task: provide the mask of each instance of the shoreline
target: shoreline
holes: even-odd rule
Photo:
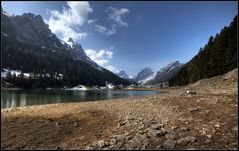
[[[122,138],[116,138],[116,142],[123,143],[128,136],[135,137],[134,143],[140,140],[144,143],[152,141],[147,147],[149,149],[159,149],[164,146],[157,146],[164,144],[168,139],[176,142],[181,139],[190,136],[194,137],[198,141],[188,145],[183,145],[179,144],[173,147],[177,149],[187,149],[193,147],[200,149],[211,147],[215,149],[226,148],[235,148],[237,133],[233,130],[236,126],[236,116],[230,116],[235,115],[237,110],[235,104],[236,95],[227,96],[218,94],[219,95],[196,96],[174,96],[169,94],[165,95],[156,94],[138,97],[139,96],[118,99],[116,100],[109,100],[89,102],[51,104],[20,107],[15,108],[9,111],[2,109],[2,116],[3,138],[11,138],[15,132],[18,136],[13,140],[19,143],[9,148],[34,149],[54,149],[58,148],[65,149],[102,149],[106,147],[113,149],[124,149],[135,148],[129,140],[125,142],[130,146],[121,147],[118,143],[102,147],[98,142],[102,140],[106,144],[116,137],[124,137]],[[219,141],[223,134],[224,139],[230,138],[230,145],[225,148],[226,142]],[[51,141],[42,144],[38,142],[43,141],[46,136],[50,137]],[[208,135],[214,137],[210,139],[211,143],[205,144]],[[164,127],[158,130],[152,127],[162,124]],[[157,136],[157,133],[165,129],[162,136]],[[7,142],[3,142],[3,148],[8,148]],[[219,109],[223,106],[225,111],[229,111],[229,114]],[[37,136],[36,141],[29,141],[29,138],[33,139]],[[203,131],[205,123],[207,125],[206,132]],[[220,119],[214,119],[220,115]],[[214,127],[219,124],[220,128]],[[213,122],[208,124],[207,120]],[[78,138],[80,141],[73,141]],[[209,104],[208,100],[213,100]],[[226,103],[230,99],[230,104]],[[23,129],[20,131],[15,131],[18,129]],[[29,132],[25,131],[27,129],[31,130]],[[218,102],[221,98],[225,99]],[[193,129],[198,127],[200,130]],[[19,140],[25,140],[24,143]],[[137,146],[144,147],[138,144]],[[208,115],[205,117],[201,115]],[[37,134],[33,133],[35,130]],[[150,138],[143,138],[147,136]]]
[[[238,111],[238,94],[237,75],[231,74],[232,78],[228,77],[224,80],[225,76],[217,77],[211,79],[202,80],[184,87],[168,89],[168,93],[156,94],[142,96],[138,96],[109,100],[101,100],[89,102],[79,102],[41,105],[18,107],[9,111],[1,109],[2,117],[1,116],[2,134],[2,149],[101,149],[236,149],[238,137],[237,115]],[[209,82],[214,81],[214,86]]]

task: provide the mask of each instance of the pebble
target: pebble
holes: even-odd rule
[[[153,125],[152,128],[156,130],[159,130],[164,127],[164,124],[155,124],[157,125]]]
[[[180,127],[177,127],[179,126],[174,125],[170,127],[172,128],[170,129],[174,130]]]
[[[182,138],[177,141],[177,144],[180,144],[185,145],[190,144],[196,141],[196,138],[192,136],[189,136]]]
[[[238,127],[236,126],[233,128],[231,129],[234,131],[238,131]]]
[[[98,142],[98,146],[101,148],[102,148],[109,145],[108,143],[103,140],[99,140]]]
[[[126,124],[128,122],[126,121],[122,122],[121,121],[118,125],[118,128]]]
[[[163,148],[166,149],[174,149],[176,144],[176,141],[170,140],[166,140],[162,145]]]
[[[79,125],[78,122],[74,121],[76,122],[73,122],[73,126],[77,127]]]
[[[189,131],[190,129],[186,127],[181,127],[180,129],[184,131]]]
[[[200,109],[197,107],[193,107],[188,109],[190,111],[188,112],[198,111]]]
[[[207,136],[210,140],[212,137],[212,135],[207,135]]]
[[[210,139],[206,139],[205,143],[207,144],[212,142],[212,140]]]
[[[61,123],[55,122],[53,123],[56,125],[61,125]]]
[[[218,124],[213,125],[217,128],[220,128],[220,125]]]

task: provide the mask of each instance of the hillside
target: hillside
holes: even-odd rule
[[[181,85],[186,85],[190,83],[194,82],[200,79],[207,78],[219,75],[221,75],[234,69],[237,67],[237,16],[235,16],[229,27],[224,27],[219,34],[216,35],[215,38],[211,36],[208,42],[204,47],[200,49],[198,54],[190,61],[182,67],[178,73],[169,81],[170,86]]]
[[[10,78],[5,80],[19,87],[28,88],[74,86],[81,84],[86,85],[105,85],[105,81],[112,82],[110,83],[127,85],[132,83],[128,81],[101,67],[89,58],[85,53],[80,44],[76,43],[70,37],[67,43],[57,38],[51,31],[45,23],[40,15],[36,15],[29,13],[25,13],[22,15],[10,15],[3,11],[1,13],[2,20],[1,25],[2,31],[1,33],[2,47],[1,51],[2,55],[2,68],[14,70],[19,70],[24,73],[30,73],[39,77],[39,79],[22,79]],[[59,74],[63,75],[63,79],[60,80],[56,78]],[[50,75],[47,78],[46,75]]]

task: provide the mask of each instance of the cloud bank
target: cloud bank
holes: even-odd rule
[[[63,7],[63,11],[62,12],[55,10],[50,10],[46,11],[50,14],[50,16],[49,20],[46,21],[49,26],[49,27],[53,33],[61,35],[61,36],[64,41],[68,40],[69,37],[73,38],[74,40],[78,40],[83,39],[87,37],[87,33],[85,32],[79,32],[77,29],[77,27],[81,26],[87,21],[88,23],[92,23],[94,21],[92,20],[87,20],[88,16],[88,14],[93,12],[93,10],[90,6],[89,2],[79,1],[81,2],[67,2],[67,4],[68,8]]]
[[[129,9],[123,8],[118,9],[110,6],[110,8],[109,6],[106,10],[106,12],[110,12],[109,16],[108,14],[108,19],[111,20],[112,20],[119,25],[122,26],[128,27],[128,23],[126,23],[126,22],[122,20],[122,18],[125,14],[130,13]]]
[[[111,7],[109,7],[104,11],[109,13],[108,16],[108,20],[111,21],[111,24],[109,28],[108,28],[105,26],[97,24],[95,24],[95,30],[100,33],[107,35],[107,36],[115,34],[117,31],[116,27],[120,26],[127,27],[128,27],[128,23],[122,20],[122,18],[125,14],[130,13],[129,9],[123,8],[116,8],[109,6]]]
[[[90,58],[92,60],[98,64],[102,67],[103,67],[115,73],[119,70],[115,67],[111,65],[109,65],[109,59],[110,61],[113,57],[113,51],[102,49],[99,51],[98,52],[94,50],[90,49],[86,49],[85,52]]]

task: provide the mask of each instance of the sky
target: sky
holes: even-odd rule
[[[57,35],[61,40],[67,41],[70,36],[76,42],[80,43],[88,56],[98,64],[114,72],[123,70],[129,75],[134,76],[142,69],[146,67],[151,68],[154,72],[158,71],[169,63],[177,60],[181,63],[187,63],[198,53],[199,49],[207,43],[210,36],[214,36],[221,31],[224,26],[228,26],[237,13],[237,1],[202,1],[192,2],[186,1],[182,2],[176,1],[153,1],[149,2],[145,1],[138,2],[122,1],[109,2],[105,1],[81,1],[77,2],[51,1],[40,2],[32,1],[21,1],[10,2],[4,1],[2,5],[3,10],[9,13],[17,15],[30,12],[42,16],[46,24],[48,24],[51,31]]]

